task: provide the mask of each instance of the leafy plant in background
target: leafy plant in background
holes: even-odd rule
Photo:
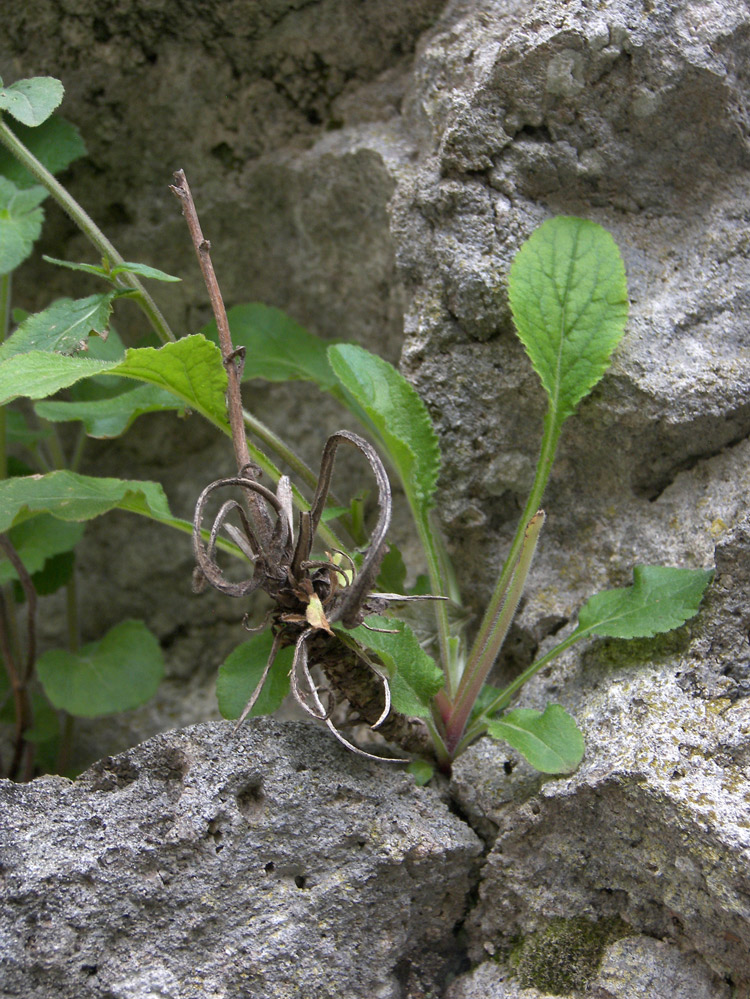
[[[239,645],[220,669],[218,691],[221,713],[234,718],[274,711],[289,691],[348,745],[331,714],[344,697],[359,716],[409,752],[433,758],[443,768],[484,732],[509,742],[542,772],[569,773],[580,762],[584,742],[572,718],[557,704],[541,712],[508,708],[519,687],[563,649],[590,635],[644,637],[675,628],[695,614],[710,572],[636,566],[634,586],[598,594],[583,607],[574,633],[501,691],[485,684],[520,598],[544,517],[539,509],[563,424],[604,373],[625,325],[625,272],[612,237],[592,222],[558,218],[543,224],[519,252],[510,273],[510,303],[520,336],[549,399],[537,477],[500,577],[472,647],[451,628],[451,605],[461,603],[448,557],[430,518],[441,460],[428,412],[412,387],[385,361],[352,344],[323,342],[274,309],[252,304],[230,310],[228,321],[183,176],[176,183],[218,320],[199,334],[176,339],[140,279],[175,280],[153,268],[126,262],[53,175],[83,151],[73,128],[50,115],[62,100],[62,85],[47,77],[0,87],[0,108],[17,121],[0,120],[0,141],[11,154],[0,161],[0,265],[5,341],[0,349],[0,447],[24,448],[32,463],[28,469],[3,456],[0,495],[1,562],[0,649],[9,675],[5,711],[16,732],[9,772],[29,776],[33,745],[53,745],[57,708],[69,717],[121,711],[151,696],[163,668],[157,641],[139,622],[123,622],[92,646],[79,649],[72,552],[87,519],[121,508],[193,535],[199,578],[237,597],[262,588],[275,600],[271,627]],[[158,483],[80,475],[78,471],[84,436],[116,437],[143,413],[161,410],[197,411],[234,440],[238,475],[209,485],[199,499],[194,525],[173,516]],[[390,486],[383,462],[369,442],[345,430],[328,440],[318,477],[241,403],[238,384],[243,377],[308,380],[338,399],[362,424],[401,481],[425,552],[429,582],[406,594],[403,559],[384,541],[390,517]],[[29,254],[41,228],[41,201],[50,193],[88,236],[100,263],[51,262],[100,277],[108,290],[84,299],[60,299],[35,317],[14,316],[17,327],[10,337],[10,273]],[[340,444],[357,448],[370,465],[378,490],[378,520],[368,538],[361,499],[346,507],[329,494],[334,455]],[[36,596],[62,585],[68,589],[69,648],[35,657]],[[138,303],[163,346],[125,349],[109,325],[112,308],[124,297]],[[435,597],[436,637],[421,645],[411,628],[392,611],[402,600],[424,597],[426,588]],[[80,421],[79,441],[67,463],[54,427],[59,421]],[[262,450],[247,441],[248,429],[313,492],[309,502]],[[228,491],[211,528],[202,528],[204,512],[222,490]],[[251,578],[236,583],[225,559],[252,563]],[[332,694],[327,703],[311,672],[316,664],[324,672]],[[26,600],[26,642],[19,637],[19,600]],[[262,473],[278,484],[274,493],[259,481]],[[316,534],[325,550],[313,551]],[[418,763],[419,780],[430,771]]]

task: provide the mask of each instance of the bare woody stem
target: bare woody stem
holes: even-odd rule
[[[257,479],[258,471],[251,459],[245,434],[240,385],[245,350],[236,351],[233,346],[225,307],[210,256],[210,243],[203,235],[195,206],[184,171],[180,170],[174,174],[175,183],[169,189],[179,198],[196,252],[209,296],[218,331],[220,347],[228,381],[227,390],[227,409],[239,476]],[[256,535],[263,549],[267,548],[272,532],[271,520],[259,495],[248,491],[247,500]]]

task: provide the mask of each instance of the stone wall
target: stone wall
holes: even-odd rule
[[[634,562],[717,568],[716,580],[699,618],[674,635],[632,645],[600,641],[568,655],[523,692],[524,706],[556,701],[571,709],[586,732],[588,750],[580,771],[565,780],[541,779],[498,744],[482,741],[457,762],[448,794],[487,847],[487,864],[440,924],[450,939],[465,906],[461,963],[421,968],[407,946],[378,943],[363,964],[380,968],[380,985],[339,979],[349,995],[505,999],[584,994],[598,999],[742,997],[750,984],[749,612],[748,488],[750,261],[748,190],[749,14],[747,3],[645,0],[427,3],[191,3],[127,2],[105,16],[90,2],[61,5],[31,1],[14,8],[0,46],[3,79],[50,72],[68,87],[67,116],[80,125],[91,151],[69,183],[125,254],[186,276],[184,285],[162,297],[177,327],[191,332],[206,318],[205,301],[180,217],[165,188],[174,167],[189,173],[228,302],[257,299],[281,306],[318,333],[352,338],[396,361],[422,394],[439,430],[444,460],[438,508],[469,608],[478,610],[489,591],[529,483],[541,431],[543,395],[510,326],[505,279],[514,251],[549,214],[582,214],[605,225],[619,242],[628,272],[632,316],[611,370],[567,427],[545,502],[549,519],[501,674],[557,641],[591,591],[628,583]],[[130,611],[147,617],[169,647],[171,677],[159,702],[90,740],[99,751],[210,714],[209,681],[241,615],[189,595],[189,552],[172,552],[151,576],[136,563],[157,541],[128,527],[128,557],[115,579]],[[230,464],[206,431],[162,421],[155,442],[145,423],[131,444],[91,451],[96,469],[148,474],[165,480],[177,512],[186,515],[198,487]],[[260,417],[290,434],[309,457],[340,417],[297,391],[259,388],[251,398]],[[113,598],[95,575],[123,544],[99,527],[84,557],[92,619],[105,621]],[[167,978],[137,986],[98,985],[92,973],[76,995],[185,995],[185,981]],[[57,256],[81,254],[82,242],[63,219],[50,218],[46,240]],[[19,286],[29,305],[39,304],[39,272],[30,266]],[[335,981],[308,980],[307,996],[339,995]],[[388,776],[382,775],[382,806],[402,814]],[[213,995],[240,995],[238,979],[218,978]],[[8,792],[34,815],[37,791]],[[356,890],[362,899],[379,890],[375,872]],[[354,763],[370,781],[379,786],[379,770]],[[45,298],[65,280],[57,274],[42,287]],[[197,906],[196,928],[214,918]],[[174,938],[191,953],[187,928]],[[92,793],[88,776],[77,793]]]

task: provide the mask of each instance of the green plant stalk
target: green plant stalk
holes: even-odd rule
[[[467,664],[456,694],[456,700],[462,697],[467,686],[475,686],[474,673],[483,672],[486,678],[494,662],[485,663],[498,618],[502,612],[506,593],[520,557],[528,525],[540,507],[552,467],[563,423],[557,418],[557,408],[553,399],[550,403],[544,422],[545,430],[533,485],[502,572],[495,587],[470,653]]]
[[[463,751],[469,744],[486,730],[486,723],[492,716],[509,705],[515,693],[523,687],[528,681],[555,658],[582,639],[593,633],[593,629],[576,630],[566,639],[557,645],[538,660],[533,663],[521,674],[505,687],[483,712],[479,717],[472,722],[456,749],[456,755]]]
[[[0,140],[18,161],[43,185],[54,199],[77,225],[102,256],[117,267],[126,263],[124,259],[85,211],[47,169],[24,145],[0,117]],[[158,307],[136,275],[124,272],[121,276],[122,281],[131,287],[136,293],[134,297],[148,318],[156,334],[163,343],[176,340],[175,336]]]
[[[545,517],[542,511],[538,511],[531,519],[524,534],[521,550],[499,612],[493,622],[493,629],[490,633],[478,659],[474,664],[470,659],[466,672],[470,679],[469,683],[461,685],[461,691],[454,704],[446,724],[446,744],[449,752],[455,753],[475,702],[499,653],[522,596]]]
[[[425,518],[421,516],[407,488],[407,495],[414,520],[426,558],[430,589],[435,595],[448,596],[446,583],[443,575],[441,554],[435,536]],[[460,660],[458,654],[458,643],[451,635],[446,601],[436,600],[435,607],[439,650],[449,695],[455,690],[459,680]]]

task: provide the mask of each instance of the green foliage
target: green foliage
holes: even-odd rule
[[[293,380],[312,381],[322,389],[329,391],[336,388],[338,384],[327,359],[326,349],[330,343],[311,334],[279,309],[256,303],[231,307],[227,314],[234,347],[245,347],[247,361],[243,373],[244,379],[259,378],[275,382]],[[218,333],[215,321],[211,321],[202,331],[208,339],[218,344]]]
[[[338,639],[389,682],[394,710],[423,719],[433,738],[437,764],[447,770],[452,759],[483,733],[507,741],[542,773],[572,773],[583,758],[584,741],[573,719],[557,704],[540,711],[508,707],[520,687],[562,650],[589,636],[648,637],[680,626],[696,613],[711,572],[637,566],[632,587],[599,593],[583,605],[576,630],[505,688],[497,691],[484,684],[521,596],[543,521],[540,507],[563,424],[605,373],[628,316],[624,265],[612,236],[592,221],[562,216],[542,224],[515,256],[509,275],[509,301],[517,331],[548,398],[537,473],[515,537],[471,649],[464,648],[463,615],[450,562],[430,519],[440,468],[438,440],[425,405],[410,384],[391,365],[355,344],[319,340],[277,309],[254,303],[228,310],[233,346],[245,349],[244,379],[310,382],[343,403],[379,445],[402,482],[425,554],[429,583],[419,580],[414,591],[448,598],[437,603],[434,634],[389,615],[368,617],[370,628],[334,629]],[[118,437],[141,415],[156,411],[196,412],[227,434],[227,377],[214,323],[201,334],[175,339],[140,280],[178,281],[157,267],[123,260],[79,206],[51,177],[85,151],[75,128],[51,115],[64,95],[60,82],[44,77],[0,87],[0,109],[16,121],[0,120],[0,293],[7,326],[8,275],[31,253],[43,223],[42,200],[51,193],[90,239],[100,265],[45,258],[57,266],[103,279],[109,290],[80,299],[61,298],[33,316],[19,316],[17,329],[0,328],[0,406],[21,399],[34,401],[34,411],[5,409],[0,420],[0,529],[7,542],[0,573],[10,611],[28,595],[29,577],[40,595],[68,584],[69,605],[74,604],[74,551],[86,521],[118,508],[190,534],[192,525],[173,517],[160,484],[83,475],[66,467],[55,424],[77,420],[88,437]],[[88,646],[46,652],[35,665],[45,695],[24,691],[34,719],[22,736],[50,755],[59,727],[53,708],[89,718],[140,705],[155,692],[164,668],[158,642],[141,622],[125,621]],[[293,648],[282,649],[266,672],[273,639],[269,630],[242,643],[221,666],[216,687],[223,715],[238,718],[265,675],[263,688],[250,715],[277,710],[290,687]],[[125,348],[109,324],[121,298],[133,299],[162,341],[162,347]],[[400,553],[392,548],[381,563],[377,586],[383,594],[403,593],[408,573]],[[362,494],[349,507],[328,509],[322,520],[340,516],[357,544],[366,535]],[[250,424],[276,453],[310,477],[292,451],[256,421]],[[328,629],[320,595],[313,593],[301,624]],[[8,442],[22,448],[32,466],[23,468],[4,457]],[[427,782],[433,770],[430,761],[414,761],[411,768],[417,782]],[[8,673],[18,687],[19,666],[4,652]],[[252,446],[253,458],[274,475],[275,466]],[[217,537],[217,546],[236,554],[237,547]],[[367,557],[351,549],[352,567]],[[331,549],[342,545],[325,527]],[[13,567],[12,552],[21,560],[23,571]],[[337,569],[348,586],[344,561]],[[2,718],[10,721],[10,698]]]
[[[33,351],[53,352],[66,355],[87,349],[87,341],[90,334],[97,334],[106,338],[113,302],[118,293],[110,292],[105,294],[96,294],[79,300],[59,299],[48,308],[25,319],[11,337],[0,346],[0,363],[17,354],[24,354]]]
[[[424,519],[432,503],[440,468],[440,458],[438,441],[426,407],[412,386],[387,362],[356,345],[342,344],[328,348],[328,356],[332,367],[342,386],[366,415],[371,428],[393,462],[414,509]]]
[[[9,273],[17,267],[31,254],[34,242],[40,235],[44,216],[40,205],[47,195],[43,187],[35,187],[20,189],[8,179],[0,176],[0,275]]]
[[[641,565],[633,568],[634,584],[629,587],[604,591],[592,596],[580,610],[575,635],[582,637],[590,633],[602,636],[626,639],[647,638],[678,628],[697,614],[705,590],[713,575],[712,571]]]
[[[487,731],[492,737],[505,741],[520,752],[534,768],[544,773],[561,774],[573,772],[580,764],[584,751],[584,740],[572,717],[560,705],[549,704],[543,713],[530,709],[519,708],[507,713],[500,719],[488,722]]]
[[[222,716],[229,719],[239,718],[261,679],[271,651],[273,640],[271,632],[267,630],[236,647],[219,669],[217,680],[217,698]],[[278,709],[289,691],[290,684],[289,675],[294,650],[291,646],[278,652],[257,701],[249,713],[249,717],[272,713]]]
[[[51,77],[38,77],[19,81],[6,87],[0,82],[0,110],[6,110],[18,121],[27,126],[37,126],[42,124],[62,102],[64,90],[59,80]]]
[[[37,661],[37,673],[47,696],[52,704],[74,716],[93,717],[111,714],[137,707],[151,698],[156,691],[163,675],[164,665],[160,645],[154,635],[139,621],[127,620],[109,630],[101,640],[85,645],[78,653],[62,650],[55,650],[43,654]]]
[[[607,369],[612,351],[621,338],[627,318],[628,307],[625,271],[616,243],[608,232],[591,221],[563,216],[548,220],[535,231],[514,258],[509,277],[509,300],[518,334],[550,400],[551,421],[558,426],[572,414],[579,401],[588,394]]]
[[[339,630],[342,635],[353,639],[362,646],[378,656],[387,668],[390,679],[393,706],[395,710],[407,715],[429,718],[432,700],[444,684],[444,676],[440,668],[421,646],[410,627],[400,620],[370,615],[367,624],[372,628],[395,629],[395,634],[367,630],[363,625],[349,631]]]

